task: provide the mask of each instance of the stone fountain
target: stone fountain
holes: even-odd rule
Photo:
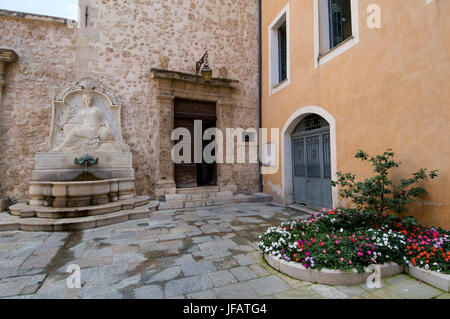
[[[35,158],[35,168],[32,174],[29,192],[31,198],[29,204],[18,204],[10,207],[10,214],[24,218],[69,218],[101,215],[115,212],[125,209],[129,209],[148,204],[148,197],[136,197],[135,188],[135,174],[132,165],[132,156],[129,146],[123,142],[121,120],[121,108],[112,96],[108,94],[100,83],[90,78],[84,78],[74,86],[63,91],[53,101],[51,126],[49,139],[40,147],[40,151]]]

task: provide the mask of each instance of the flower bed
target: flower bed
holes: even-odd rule
[[[448,231],[433,228],[427,229],[418,225],[414,219],[410,218],[403,220],[393,216],[381,216],[364,212],[336,210],[325,210],[307,219],[283,224],[279,227],[270,227],[265,235],[260,236],[259,247],[265,254],[269,254],[286,261],[298,263],[307,269],[312,269],[316,270],[327,269],[351,272],[355,269],[360,272],[364,272],[364,268],[373,264],[384,264],[393,262],[403,266],[410,262],[419,267],[445,274],[450,274],[449,262],[450,258],[450,237]]]

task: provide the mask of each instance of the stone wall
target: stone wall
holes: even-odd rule
[[[231,112],[233,127],[258,127],[258,49],[257,0],[158,0],[154,1],[132,0],[123,1],[101,0],[80,0],[80,20],[76,28],[67,20],[24,14],[0,14],[0,47],[16,50],[19,61],[8,67],[7,82],[3,103],[1,126],[2,131],[0,167],[1,188],[5,196],[22,200],[28,198],[28,184],[34,165],[34,155],[48,136],[51,119],[51,101],[59,91],[74,84],[81,77],[90,76],[101,81],[109,92],[116,97],[122,108],[123,135],[133,154],[133,165],[136,171],[137,193],[153,195],[155,185],[159,178],[159,110],[157,106],[155,82],[151,78],[151,68],[159,68],[190,73],[195,73],[195,64],[207,48],[214,77],[229,78],[239,80],[238,87],[234,94],[236,104]],[[258,166],[254,164],[233,165],[233,178],[241,191],[258,191]]]
[[[28,185],[34,165],[34,156],[40,146],[48,137],[51,120],[51,104],[53,97],[63,89],[73,83],[75,76],[75,28],[68,20],[32,15],[27,15],[0,10],[0,47],[14,50],[18,56],[18,61],[8,66],[6,72],[6,85],[3,96],[3,105],[0,118],[1,139],[0,148],[0,192],[6,197],[22,200],[28,198]]]
[[[115,95],[122,107],[123,130],[126,143],[130,145],[133,153],[138,192],[152,194],[156,183],[159,179],[159,156],[159,111],[157,107],[155,82],[151,78],[150,73],[151,67],[191,73],[195,73],[195,63],[207,49],[214,77],[230,78],[240,80],[235,98],[237,103],[232,113],[232,122],[235,127],[257,127],[258,121],[257,100],[258,94],[258,63],[257,0],[222,1],[200,0],[191,1],[171,0],[144,1],[140,0],[118,1],[92,0],[80,0],[81,19],[79,25],[78,51],[81,58],[77,62],[77,77],[90,76],[98,79]],[[258,191],[258,165],[234,165],[233,170],[233,178],[239,187],[239,191]],[[87,26],[85,18],[86,8],[88,13]]]

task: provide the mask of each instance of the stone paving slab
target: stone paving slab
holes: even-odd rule
[[[236,279],[231,272],[227,270],[222,270],[224,271],[213,272],[208,274],[213,282],[214,287],[218,287],[227,285],[235,283],[237,283]]]
[[[414,279],[411,279],[400,282],[394,284],[386,287],[386,289],[398,295],[408,299],[430,299],[438,296],[442,294],[442,291],[427,284],[418,281]]]
[[[165,284],[165,293],[166,297],[172,297],[189,294],[209,289],[213,287],[211,279],[206,275],[202,275],[200,276],[190,277],[182,279],[174,280],[170,281]]]
[[[320,284],[316,284],[311,286],[311,289],[316,293],[327,299],[346,299],[350,296],[340,290],[335,287]]]
[[[200,261],[194,263],[182,265],[182,271],[185,277],[193,276],[215,271],[217,269],[211,261]]]
[[[275,298],[280,299],[323,299],[323,297],[315,292],[309,287],[300,287],[298,288],[284,291],[274,295]]]
[[[230,269],[230,271],[240,282],[245,281],[246,281],[258,278],[258,275],[252,271],[249,267],[242,266],[240,267]]]
[[[0,232],[0,298],[65,298],[120,299],[125,298],[174,299],[212,299],[216,298],[243,299],[306,299],[340,298],[357,299],[426,298],[449,299],[449,294],[423,283],[405,274],[383,279],[382,288],[371,290],[364,285],[347,287],[319,285],[294,279],[278,272],[267,264],[257,246],[258,237],[269,227],[279,225],[282,221],[293,220],[305,217],[302,213],[265,203],[245,204],[154,212],[146,219],[128,221],[124,223],[76,232],[65,232],[57,233],[10,231]],[[69,289],[66,284],[67,266],[75,263],[81,267],[81,289]]]
[[[212,289],[219,299],[256,299],[259,297],[252,287],[247,284],[243,283],[239,283]]]
[[[189,294],[185,297],[188,299],[217,299],[217,297],[213,290],[206,290],[197,293]]]
[[[28,276],[5,278],[0,281],[0,297],[4,297],[15,296],[21,294],[29,294],[33,293],[37,290],[39,286],[44,280],[46,276],[44,273],[40,275]]]
[[[164,298],[163,291],[161,287],[157,285],[151,285],[147,286],[143,286],[134,290],[134,297],[137,299],[162,299]]]
[[[277,276],[273,276],[267,277],[251,280],[247,283],[258,293],[259,296],[264,296],[276,294],[289,289],[289,286],[281,279]]]

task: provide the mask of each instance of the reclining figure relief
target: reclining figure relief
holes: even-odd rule
[[[99,150],[106,143],[114,143],[114,134],[109,124],[104,115],[103,111],[98,107],[92,105],[92,97],[88,94],[83,94],[82,98],[83,106],[80,112],[81,124],[60,124],[59,128],[63,130],[64,134],[64,141],[53,151],[65,151],[70,152],[86,150]]]

